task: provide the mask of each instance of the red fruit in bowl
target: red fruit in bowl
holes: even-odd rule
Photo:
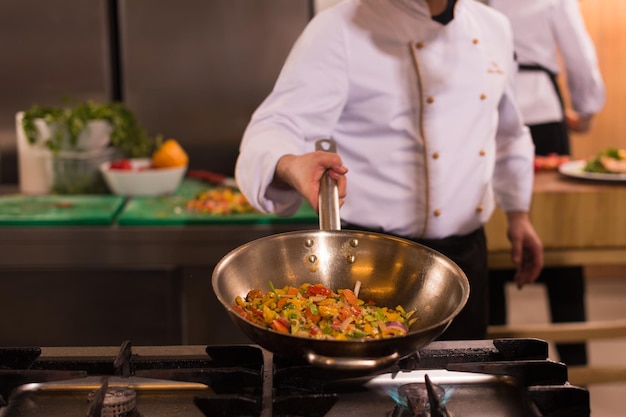
[[[109,166],[110,169],[123,170],[132,170],[132,165],[130,160],[126,159],[122,159],[111,162]]]

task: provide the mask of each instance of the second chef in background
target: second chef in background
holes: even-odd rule
[[[345,228],[375,231],[404,237],[434,248],[454,260],[465,272],[471,284],[469,303],[444,334],[443,339],[483,339],[486,335],[488,311],[487,288],[487,251],[483,226],[490,217],[497,202],[507,214],[513,261],[518,267],[515,279],[520,287],[535,280],[543,264],[542,246],[527,216],[532,194],[534,147],[527,128],[522,123],[512,92],[515,69],[512,34],[509,22],[502,14],[472,0],[346,0],[321,12],[311,21],[293,48],[270,95],[255,112],[243,138],[235,174],[241,190],[258,210],[285,215],[296,213],[304,198],[316,208],[320,177],[326,169],[337,179],[343,203],[341,215]],[[316,139],[333,138],[338,144],[338,154],[314,151]]]
[[[570,155],[570,139],[568,129],[577,132],[585,132],[590,129],[593,116],[602,109],[605,101],[605,89],[598,64],[594,46],[585,26],[578,0],[488,0],[491,6],[507,15],[512,24],[516,51],[520,71],[516,81],[516,94],[524,122],[529,126],[536,148],[536,154],[544,156],[549,154]],[[545,267],[538,280],[546,285],[552,322],[580,322],[586,320],[585,301],[585,280],[582,266]],[[506,270],[495,270],[490,272],[490,323],[496,325],[505,324],[507,317],[505,283],[512,279],[514,272]],[[561,360],[569,365],[583,365],[587,363],[586,343],[560,343],[556,345]],[[569,103],[561,92],[561,84],[567,87]],[[560,84],[557,75],[562,72],[566,77],[566,83]]]

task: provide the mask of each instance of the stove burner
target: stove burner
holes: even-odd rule
[[[429,374],[425,374],[425,383],[418,382],[405,384],[398,387],[398,394],[402,403],[398,406],[405,409],[410,410],[409,415],[415,417],[449,417],[449,414],[444,404],[444,397],[446,390],[441,386],[433,383],[428,375]],[[407,414],[402,411],[400,415]],[[396,410],[396,414],[400,411]]]
[[[123,387],[115,387],[106,389],[103,397],[101,415],[103,417],[125,417],[130,415],[136,411],[136,392],[131,389]],[[88,399],[90,402],[95,400],[98,395],[98,391],[94,391],[89,394]]]
[[[410,383],[400,386],[398,389],[398,393],[405,398],[406,398],[407,404],[413,413],[414,416],[419,417],[431,417],[431,403],[429,397],[429,386],[425,383]],[[433,394],[436,398],[441,398],[446,391],[441,386],[431,383]]]

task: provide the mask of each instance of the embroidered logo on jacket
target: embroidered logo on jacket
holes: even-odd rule
[[[494,61],[492,61],[489,66],[487,70],[487,73],[492,74],[498,74],[502,75],[505,73],[504,72],[500,67],[498,63]]]

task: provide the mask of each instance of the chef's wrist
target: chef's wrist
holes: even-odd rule
[[[527,211],[517,210],[513,210],[515,211],[510,211],[506,212],[507,219],[509,223],[519,221],[529,221],[529,215]]]
[[[575,132],[580,133],[584,133],[590,130],[591,124],[594,114],[590,113],[578,112],[571,110],[567,112],[566,122],[569,129]]]
[[[271,186],[286,189],[294,188],[289,179],[291,168],[290,169],[291,163],[295,157],[295,155],[287,154],[280,157],[276,165],[276,167],[273,180]]]

